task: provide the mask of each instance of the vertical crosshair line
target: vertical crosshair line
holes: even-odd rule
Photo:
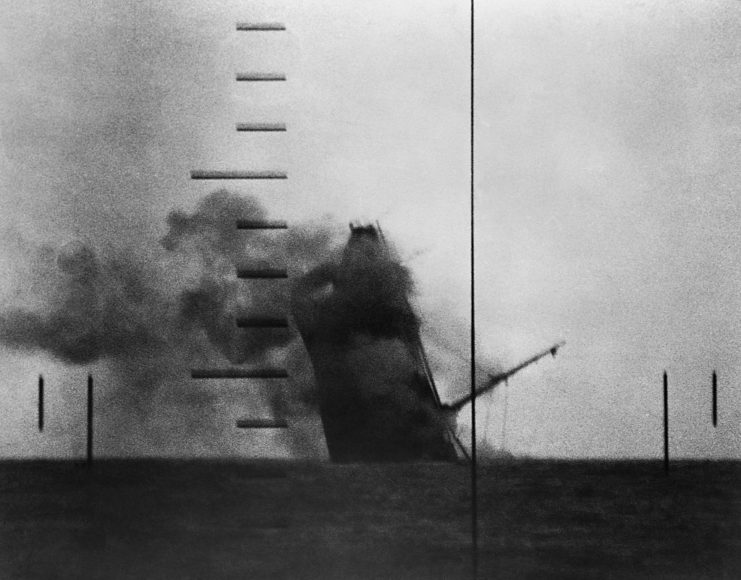
[[[471,343],[471,482],[471,515],[472,555],[472,572],[473,578],[478,578],[478,516],[477,471],[476,418],[476,381],[475,362],[476,358],[475,335],[475,220],[474,183],[474,68],[474,0],[471,0],[470,5],[470,267],[471,285],[470,289]]]

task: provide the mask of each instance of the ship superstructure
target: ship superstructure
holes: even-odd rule
[[[318,267],[302,278],[294,292],[292,311],[310,357],[316,378],[319,408],[330,458],[337,462],[436,460],[455,460],[467,455],[457,438],[454,429],[456,412],[470,400],[470,396],[449,404],[441,402],[420,338],[420,323],[409,301],[412,283],[410,274],[393,255],[378,225],[352,225],[349,240],[338,261]],[[561,344],[557,344],[505,373],[494,375],[477,390],[476,396],[489,391],[518,371],[549,353],[554,354]]]

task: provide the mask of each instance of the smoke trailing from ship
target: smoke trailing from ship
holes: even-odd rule
[[[161,241],[161,247],[146,254],[131,248],[108,248],[102,251],[77,241],[59,247],[43,246],[35,251],[31,278],[17,288],[15,300],[37,305],[5,308],[0,315],[0,340],[8,346],[29,350],[42,350],[67,363],[88,364],[100,359],[154,355],[180,345],[217,351],[232,364],[260,362],[271,349],[287,344],[286,333],[268,329],[257,336],[238,329],[234,321],[240,314],[250,311],[286,311],[289,293],[285,287],[259,285],[249,289],[234,276],[237,266],[247,263],[260,266],[290,261],[294,267],[305,268],[328,250],[331,240],[329,229],[299,227],[287,233],[292,239],[286,244],[277,243],[275,238],[263,233],[240,234],[234,229],[238,215],[250,219],[264,219],[264,212],[254,199],[219,191],[204,199],[192,214],[174,210],[168,217],[168,231]]]
[[[99,248],[76,240],[57,247],[50,245],[22,249],[30,265],[0,310],[0,343],[17,350],[43,353],[69,365],[96,365],[96,376],[105,375],[105,394],[100,404],[101,436],[107,432],[116,433],[124,453],[127,439],[146,440],[153,445],[207,453],[235,446],[234,426],[214,426],[213,417],[221,411],[218,386],[189,379],[189,369],[195,366],[266,365],[287,366],[300,387],[294,392],[274,387],[245,388],[246,413],[269,415],[304,412],[312,379],[306,356],[294,334],[282,329],[261,329],[254,332],[236,327],[236,318],[243,314],[275,316],[288,315],[290,288],[284,283],[250,283],[236,279],[237,266],[272,267],[287,265],[292,275],[299,275],[317,265],[339,246],[339,228],[330,223],[299,224],[280,234],[256,231],[238,232],[236,219],[265,220],[265,211],[256,199],[219,190],[205,197],[192,212],[174,210],[167,217],[167,231],[156,247],[108,245]],[[181,426],[177,442],[167,443],[168,426],[154,424],[153,408],[170,404],[174,422]],[[280,440],[277,445],[293,446],[291,441]]]
[[[380,243],[374,227],[354,234],[343,248],[340,227],[329,222],[297,225],[279,234],[258,231],[236,232],[236,219],[263,220],[266,212],[255,198],[220,190],[204,198],[192,212],[173,210],[167,217],[167,230],[157,247],[115,246],[96,247],[76,241],[57,247],[46,245],[27,251],[32,265],[0,313],[0,342],[14,349],[41,352],[70,365],[103,365],[112,387],[107,389],[103,405],[113,405],[117,412],[106,414],[109,424],[100,430],[116,433],[123,451],[127,439],[145,439],[167,448],[167,427],[158,428],[150,416],[155,405],[172,405],[192,447],[206,452],[229,446],[235,432],[208,422],[219,404],[218,389],[189,379],[189,367],[215,365],[288,366],[291,388],[250,389],[248,409],[257,414],[307,415],[325,402],[327,382],[341,380],[361,396],[357,404],[375,406],[374,418],[395,427],[398,437],[439,429],[431,409],[418,398],[428,387],[421,379],[413,345],[419,334],[420,321],[408,304],[414,289],[411,274],[388,245]],[[283,329],[246,330],[236,327],[236,317],[247,314],[270,316],[289,315],[304,338]],[[289,266],[289,283],[246,283],[235,278],[237,266],[258,267]],[[316,445],[303,434],[278,442],[300,455],[316,453]],[[368,432],[368,445],[382,445]]]

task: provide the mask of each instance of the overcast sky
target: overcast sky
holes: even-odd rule
[[[741,6],[733,1],[498,0],[478,3],[476,26],[476,260],[478,349],[486,360],[507,367],[562,338],[568,343],[558,356],[520,374],[507,387],[506,447],[517,454],[578,457],[657,456],[661,453],[661,373],[669,371],[673,454],[696,457],[741,457],[741,242],[739,194],[741,127]],[[354,2],[335,0],[272,3],[247,1],[89,2],[31,0],[23,4],[4,0],[0,26],[0,219],[4,239],[62,243],[79,238],[95,245],[155,242],[165,232],[165,214],[174,207],[190,208],[215,186],[187,179],[195,168],[286,169],[288,182],[229,187],[258,195],[278,219],[379,220],[415,275],[425,340],[431,351],[453,347],[466,353],[469,304],[469,16],[467,3],[451,0]],[[77,434],[82,412],[74,406],[88,368],[68,368],[42,356],[0,352],[4,394],[0,406],[0,455],[71,455],[83,449]],[[65,392],[53,437],[34,433],[35,375],[42,371]],[[8,294],[23,266],[16,240],[0,250],[4,275],[0,289]],[[480,409],[494,444],[501,444],[504,389]],[[237,134],[235,122],[286,121],[288,133],[268,135]],[[440,358],[436,364],[443,389],[465,388],[465,369]],[[238,71],[285,71],[287,83],[235,83]],[[281,21],[288,25],[285,33],[237,33],[237,21]],[[720,424],[710,426],[710,378],[713,368],[719,373]]]

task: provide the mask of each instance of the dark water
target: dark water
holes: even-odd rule
[[[31,578],[243,579],[248,578],[471,578],[469,470],[466,466],[443,464],[365,465],[136,461],[100,461],[91,469],[64,462],[0,462],[0,579]],[[480,476],[480,578],[741,578],[741,462],[676,463],[667,478],[659,462],[547,462],[527,461],[482,466]]]

